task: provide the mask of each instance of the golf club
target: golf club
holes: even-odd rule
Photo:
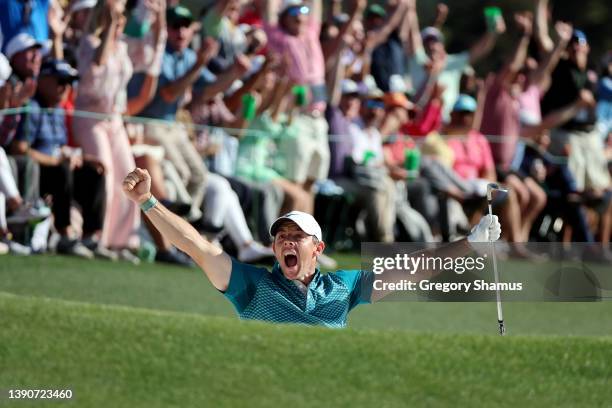
[[[504,323],[503,316],[501,301],[501,297],[499,287],[499,277],[497,268],[497,264],[495,248],[495,243],[489,237],[489,241],[491,245],[491,249],[493,261],[494,276],[496,287],[496,291],[497,313],[499,328],[499,332],[501,336],[504,336],[506,331]],[[488,213],[492,218],[492,192],[495,191],[508,192],[508,189],[502,187],[495,183],[489,183],[487,186]]]

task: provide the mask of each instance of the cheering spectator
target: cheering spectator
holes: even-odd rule
[[[601,135],[595,125],[597,119],[593,94],[596,86],[589,77],[587,70],[588,55],[590,50],[586,35],[582,31],[574,29],[572,37],[567,50],[568,57],[561,60],[552,74],[552,83],[542,102],[542,109],[544,114],[560,109],[564,109],[566,119],[561,123],[560,127],[553,130],[551,135],[552,139],[550,149],[553,154],[561,155],[569,150],[569,167],[575,178],[578,191],[591,190],[596,194],[601,195],[602,191],[610,188],[610,177],[604,152]],[[578,99],[583,102],[577,104]]]
[[[268,36],[270,49],[284,57],[289,63],[288,77],[296,84],[309,87],[309,104],[302,106],[297,115],[293,116],[292,123],[295,129],[295,136],[283,138],[279,147],[285,157],[292,157],[292,161],[288,159],[285,177],[303,186],[304,190],[310,193],[315,181],[326,178],[329,168],[328,125],[324,117],[327,95],[325,80],[325,62],[319,38],[321,28],[322,0],[313,0],[311,9],[300,0],[283,0],[279,8],[276,0],[267,0],[265,14],[264,28]],[[297,156],[294,152],[301,152]]]
[[[101,247],[115,249],[121,258],[136,264],[140,261],[133,253],[139,246],[139,239],[137,233],[140,223],[139,208],[122,195],[120,178],[136,166],[129,147],[129,141],[120,115],[125,112],[127,103],[126,90],[127,83],[132,74],[132,65],[127,53],[127,44],[121,39],[126,20],[123,14],[125,4],[123,0],[100,1],[92,12],[86,36],[81,39],[78,56],[80,79],[75,105],[76,110],[94,112],[96,116],[76,116],[73,121],[76,142],[82,147],[84,153],[99,160],[104,165],[106,193],[104,225],[100,239]]]
[[[503,33],[506,29],[503,18],[499,15],[494,22],[490,22],[487,31],[469,50],[456,54],[447,54],[444,44],[444,37],[438,28],[432,27],[427,27],[420,32],[416,10],[416,1],[410,1],[408,9],[408,15],[405,26],[411,33],[403,35],[410,40],[406,43],[407,51],[411,56],[409,62],[409,68],[412,84],[414,90],[420,89],[427,76],[426,66],[432,58],[445,56],[446,63],[439,77],[439,83],[445,87],[443,98],[443,120],[448,121],[450,112],[458,96],[461,75],[465,68],[487,55],[492,49],[495,44],[498,35]]]
[[[83,214],[83,239],[90,241],[102,230],[104,211],[104,186],[103,167],[95,158],[85,157],[66,146],[67,140],[64,112],[58,108],[61,101],[66,95],[67,85],[77,79],[77,71],[63,61],[50,60],[41,67],[36,96],[29,104],[29,110],[20,124],[16,139],[13,143],[13,151],[18,154],[28,154],[41,165],[41,192],[53,196],[53,212],[55,219],[55,226],[61,237],[57,247],[57,252],[91,258],[94,254],[80,242],[71,236],[70,223],[70,210],[72,198],[80,204]],[[114,258],[104,247],[98,247],[95,253],[106,258]]]

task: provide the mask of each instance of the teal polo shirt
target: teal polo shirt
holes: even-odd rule
[[[370,302],[373,277],[373,273],[356,270],[343,270],[323,274],[317,269],[311,282],[306,288],[300,288],[296,282],[285,278],[277,262],[270,272],[267,268],[241,263],[232,258],[232,270],[229,285],[224,294],[233,304],[241,319],[258,320],[280,323],[293,323],[341,328],[346,326],[348,313],[359,304]]]

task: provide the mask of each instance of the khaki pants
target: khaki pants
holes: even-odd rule
[[[178,124],[147,124],[145,128],[145,137],[153,143],[161,145],[165,151],[166,158],[173,164],[191,197],[192,207],[198,209],[201,207],[204,195],[207,170],[201,157],[192,143],[189,139],[188,134],[182,126]]]
[[[283,134],[279,143],[279,150],[285,162],[285,169],[283,176],[297,183],[303,183],[307,180],[319,180],[327,178],[329,170],[330,160],[330,156],[328,140],[328,125],[324,117],[314,117],[303,114],[295,117],[286,134]]]
[[[391,178],[385,176],[382,186],[378,189],[363,186],[352,179],[346,178],[335,180],[337,184],[343,188],[346,193],[354,195],[356,203],[366,212],[366,216],[365,221],[369,240],[380,242],[394,242],[394,228],[396,216],[396,205],[395,201],[396,191],[395,185]]]
[[[576,184],[579,191],[592,188],[595,189],[607,189],[610,185],[610,176],[607,165],[607,160],[605,156],[603,143],[600,134],[596,129],[589,132],[575,130],[569,131],[561,129],[554,129],[551,134],[551,153],[558,155],[562,153],[565,145],[569,145],[570,149],[568,160],[568,165],[571,172],[575,179]]]

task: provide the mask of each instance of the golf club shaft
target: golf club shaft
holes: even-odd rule
[[[496,287],[496,293],[497,313],[499,328],[499,332],[501,336],[505,335],[505,327],[503,318],[503,314],[501,301],[501,297],[499,287],[499,277],[497,267],[497,262],[495,248],[495,244],[490,238],[491,249],[493,261],[494,276]],[[488,202],[488,208],[489,214],[492,218],[492,205],[490,199]]]

